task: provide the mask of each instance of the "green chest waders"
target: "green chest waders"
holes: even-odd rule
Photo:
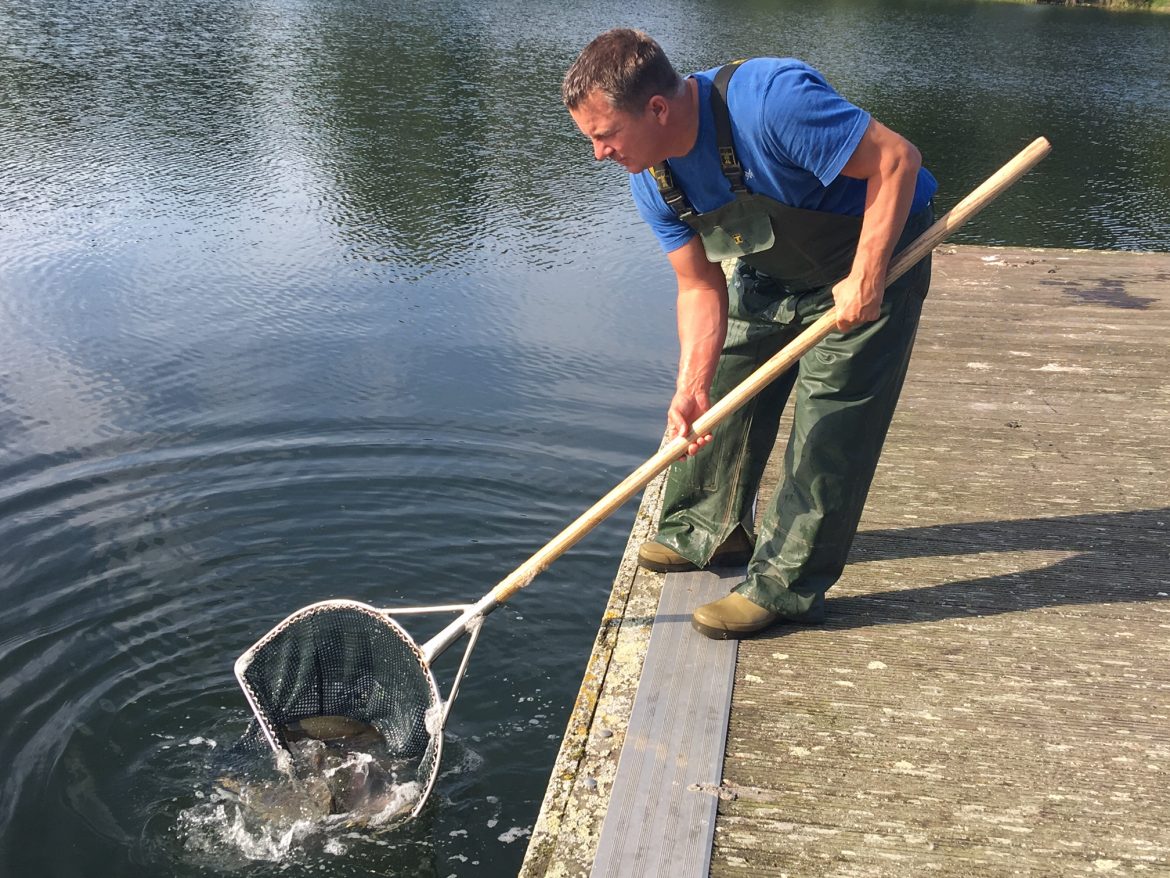
[[[823,617],[824,594],[843,570],[906,371],[930,272],[927,258],[886,290],[879,318],[844,334],[832,333],[783,376],[715,430],[714,439],[693,458],[672,467],[666,488],[657,540],[702,567],[738,524],[751,531],[759,482],[776,440],[780,416],[790,394],[795,396],[793,428],[785,450],[784,475],[774,497],[760,505],[756,547],[745,581],[736,590],[752,601],[792,620],[817,621]],[[725,93],[738,62],[719,70],[711,96],[721,166],[735,197],[728,205],[703,214],[696,213],[664,164],[651,169],[662,196],[678,217],[698,232],[709,260],[738,259],[729,290],[728,333],[710,392],[714,403],[832,306],[831,285],[850,273],[862,218],[793,208],[747,190],[733,144]],[[929,208],[908,219],[897,250],[909,243],[932,219]]]

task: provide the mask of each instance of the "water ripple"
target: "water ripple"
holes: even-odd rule
[[[187,842],[178,816],[204,802],[218,755],[240,735],[248,719],[230,671],[235,656],[297,606],[342,595],[385,605],[474,601],[656,449],[676,363],[673,276],[633,209],[621,169],[596,162],[557,99],[560,77],[584,41],[630,12],[614,3],[551,7],[523,0],[443,5],[375,0],[215,0],[194,4],[137,0],[37,0],[0,6],[0,553],[0,761],[0,873],[71,877],[100,862],[109,876],[251,874],[515,874],[522,851],[490,827],[530,826],[633,511],[605,523],[491,620],[451,722],[451,748],[434,803],[415,826],[387,837],[324,836],[281,850],[282,862],[256,866]],[[919,143],[940,182],[944,210],[1037,133],[1053,139],[1054,155],[959,237],[984,243],[1167,249],[1170,188],[1164,185],[1166,16],[1082,16],[1085,11],[951,2],[866,4],[684,5],[668,1],[638,14],[686,70],[754,54],[797,54],[819,65],[842,90]],[[425,639],[435,622],[410,624]]]

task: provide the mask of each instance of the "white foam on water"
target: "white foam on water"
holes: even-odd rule
[[[226,859],[278,863],[294,859],[313,840],[321,840],[324,853],[337,856],[346,855],[348,847],[341,839],[367,838],[365,834],[352,832],[354,814],[333,814],[317,818],[300,818],[287,822],[258,820],[238,801],[216,793],[212,801],[202,802],[180,812],[177,825],[188,851],[208,855],[215,861]],[[410,813],[423,791],[419,783],[412,781],[394,787],[374,804],[381,810],[361,817],[367,829],[376,830],[392,825]]]
[[[512,827],[512,828],[498,836],[498,840],[503,843],[509,844],[519,839],[531,835],[531,829],[526,827]]]
[[[445,707],[442,703],[437,703],[428,708],[424,716],[424,724],[429,736],[434,737],[442,733]]]
[[[419,781],[380,784],[359,791],[369,795],[348,812],[323,814],[312,810],[322,804],[305,793],[303,799],[298,798],[304,788],[296,780],[257,782],[250,789],[245,779],[243,787],[259,792],[258,799],[263,800],[265,792],[277,791],[287,795],[287,808],[260,811],[250,805],[247,793],[217,789],[208,797],[199,789],[194,797],[204,800],[180,812],[176,824],[185,848],[205,860],[241,864],[245,861],[279,863],[294,861],[311,846],[320,845],[320,850],[332,856],[345,856],[349,847],[341,838],[369,838],[365,832],[354,832],[355,824],[369,831],[386,829],[409,815],[424,792]],[[352,778],[364,767],[379,764],[371,754],[350,752],[339,762],[322,768],[318,776],[325,780]]]
[[[415,780],[407,783],[395,785],[392,789],[390,795],[385,801],[383,809],[370,817],[369,824],[374,827],[381,827],[389,825],[409,813],[414,807],[423,793],[422,785]]]
[[[221,801],[214,803],[195,806],[179,813],[178,825],[185,837],[187,850],[208,854],[217,859],[230,852],[251,861],[281,862],[285,859],[317,830],[315,823],[307,819],[297,820],[288,825],[274,824],[250,825],[242,808],[236,802]]]

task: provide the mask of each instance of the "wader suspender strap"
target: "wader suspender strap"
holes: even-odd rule
[[[727,88],[731,77],[746,59],[741,59],[722,66],[715,76],[710,101],[715,123],[721,170],[730,183],[733,194],[747,193],[742,166],[738,162],[733,143],[729,113],[726,101]],[[651,167],[650,171],[657,184],[660,195],[680,220],[686,221],[697,213],[683,192],[675,184],[667,163],[663,162]]]
[[[729,112],[726,101],[728,85],[732,76],[746,58],[723,65],[716,74],[710,100],[714,117],[721,170],[730,183],[733,194],[737,195],[748,191],[744,183],[744,173],[735,153],[732,136]]]

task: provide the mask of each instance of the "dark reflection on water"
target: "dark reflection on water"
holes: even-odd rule
[[[585,9],[516,0],[492,4],[301,0],[183,3],[41,1],[0,7],[0,582],[0,762],[0,874],[101,875],[310,874],[515,874],[630,521],[618,515],[489,621],[451,720],[451,739],[434,802],[414,825],[383,835],[327,834],[265,852],[229,835],[197,835],[181,816],[205,805],[216,755],[242,733],[247,717],[231,676],[231,661],[281,616],[310,601],[342,595],[385,605],[473,601],[654,450],[675,358],[670,276],[649,235],[636,220],[618,169],[597,166],[556,100],[560,75],[584,41],[612,23],[648,27],[686,69],[752,54],[798,54],[821,66],[841,89],[922,146],[948,207],[1035,135],[1048,134],[1057,149],[1041,168],[964,231],[961,240],[1012,244],[1166,249],[1170,244],[1170,117],[1166,115],[1168,18],[954,2],[591,4]]]

